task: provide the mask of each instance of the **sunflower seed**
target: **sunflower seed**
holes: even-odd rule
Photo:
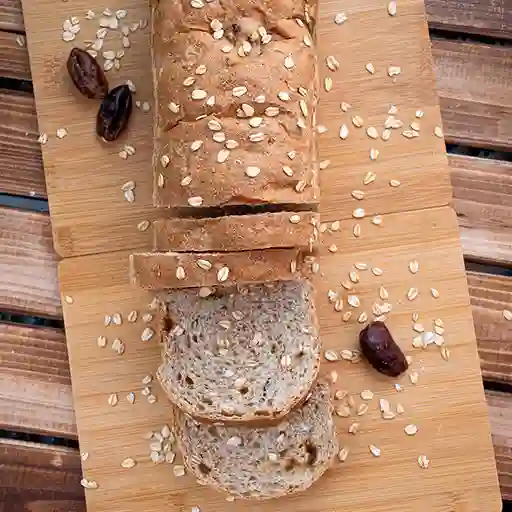
[[[371,148],[370,151],[370,158],[373,162],[374,161],[378,158],[379,154],[379,150],[375,148]]]
[[[431,288],[431,293],[432,297],[438,299],[440,295],[438,290],[435,288]]]
[[[389,2],[387,8],[388,14],[391,16],[396,16],[397,11],[397,7],[396,2],[397,1],[393,0]]]
[[[333,81],[331,77],[325,77],[324,80],[324,88],[326,92],[327,92],[331,91],[333,83]]]

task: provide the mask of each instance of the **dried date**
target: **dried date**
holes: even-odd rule
[[[92,99],[102,99],[108,94],[108,82],[103,70],[95,58],[85,51],[75,47],[70,52],[67,62],[67,68],[69,76],[78,90],[86,97]]]
[[[393,339],[391,333],[383,322],[376,321],[369,324],[360,332],[359,339],[360,346],[362,353],[373,367],[382,374],[392,377],[397,377],[408,369],[408,364],[405,356],[399,347]]]
[[[127,126],[132,110],[132,93],[127,85],[120,85],[111,90],[104,98],[100,106],[97,116],[96,128],[97,134],[106,141],[115,141]]]

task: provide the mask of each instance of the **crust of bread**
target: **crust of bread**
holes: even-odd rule
[[[205,287],[224,285],[245,284],[300,279],[311,275],[310,266],[304,262],[304,253],[298,248],[280,249],[269,249],[238,252],[210,253],[180,253],[176,252],[156,253],[135,253],[130,256],[130,281],[137,288],[156,290]]]
[[[319,196],[315,121],[318,90],[316,51],[313,44],[305,44],[304,39],[310,38],[307,24],[295,22],[304,19],[305,3],[290,0],[274,2],[268,0],[208,3],[204,9],[192,8],[189,1],[159,0],[152,15],[152,50],[156,101],[154,117],[154,206],[173,208],[251,204],[317,204]],[[219,38],[213,36],[212,19],[222,24],[223,36]],[[229,149],[225,160],[219,153],[227,149],[226,140],[235,141],[239,146]],[[271,35],[271,40],[265,43],[258,29],[264,29]],[[249,167],[261,169],[257,176],[249,177],[246,171]],[[239,50],[253,40],[248,54],[241,56]],[[283,62],[288,55],[293,56],[293,66],[287,68]],[[268,107],[279,109],[277,116],[266,114]],[[205,98],[193,99],[194,91],[201,91]],[[215,135],[225,134],[225,140],[213,140]],[[260,132],[263,138],[259,141],[250,140]],[[261,119],[259,126],[249,123],[256,118]],[[219,129],[212,130],[211,121],[218,123]],[[245,92],[239,95],[236,88],[246,88]],[[201,146],[192,150],[194,142]],[[205,72],[196,72],[202,66]],[[227,46],[234,48],[226,53]],[[285,101],[282,93],[289,95]]]
[[[319,223],[319,214],[311,212],[279,212],[248,215],[234,215],[211,218],[182,218],[160,219],[153,222],[154,251],[199,252],[223,252],[256,250],[272,248],[291,248],[295,247],[312,250],[316,243]]]

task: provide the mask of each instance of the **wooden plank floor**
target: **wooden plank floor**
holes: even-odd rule
[[[34,100],[30,90],[29,60],[23,37],[23,19],[19,0],[3,0],[0,4],[0,254],[0,360],[3,372],[0,376],[0,432],[10,431],[14,434],[0,434],[0,512],[64,512],[85,510],[80,480],[80,456],[77,448],[70,379],[57,280],[57,259],[52,247],[50,217],[44,210],[46,195]],[[456,145],[449,157],[454,195],[454,206],[458,216],[464,255],[468,265],[479,264],[478,271],[469,271],[467,275],[484,381],[497,464],[503,498],[512,501],[512,322],[505,319],[504,310],[512,308],[512,159],[507,159],[507,151],[512,152],[512,11],[510,0],[426,0],[426,8],[433,39],[432,45],[445,134],[448,143]],[[47,444],[52,438],[61,439],[66,446]]]

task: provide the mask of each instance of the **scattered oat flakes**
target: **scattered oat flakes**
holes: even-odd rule
[[[182,465],[175,465],[174,467],[173,465],[173,470],[174,476],[179,477],[184,476],[185,474],[185,467]]]
[[[418,428],[416,425],[412,424],[408,424],[404,429],[405,433],[409,436],[413,436],[418,432]]]
[[[85,478],[82,478],[80,482],[83,488],[90,490],[93,489],[98,489],[99,486],[97,482],[93,480],[89,480]]]
[[[360,219],[365,217],[365,210],[362,208],[355,208],[357,209],[353,210],[352,215],[353,218]]]
[[[87,452],[82,452],[80,453],[81,459],[82,461],[86,461],[89,457],[89,453]]]
[[[377,129],[374,127],[368,127],[366,131],[367,136],[373,139],[377,139],[379,136]]]
[[[339,69],[340,65],[339,61],[333,56],[332,55],[328,55],[326,59],[326,64],[328,68],[332,71],[336,71]]]
[[[111,315],[105,315],[104,318],[104,324],[105,326],[109,326],[111,324],[112,320],[112,319]]]
[[[66,137],[68,133],[66,129],[64,128],[58,128],[56,132],[56,136],[60,139],[62,139]]]
[[[363,182],[364,185],[368,185],[376,180],[376,175],[374,172],[370,171],[368,171],[364,177]]]
[[[334,18],[334,23],[338,25],[342,25],[347,19],[347,16],[345,12],[339,12],[341,13],[337,13]]]
[[[360,224],[355,224],[353,228],[353,233],[354,237],[359,238],[361,234],[361,228]]]
[[[99,348],[105,348],[107,344],[107,338],[104,336],[99,336],[97,339],[97,344]]]
[[[419,293],[418,289],[414,287],[412,287],[408,290],[407,295],[408,300],[412,301],[418,297]]]
[[[391,130],[389,129],[385,129],[382,133],[381,138],[383,141],[387,141],[390,139],[391,135]]]
[[[418,272],[419,268],[419,262],[416,260],[411,260],[408,265],[408,267],[411,273],[415,274]]]
[[[360,424],[356,422],[353,422],[348,428],[348,433],[355,435],[358,431]]]
[[[388,69],[388,75],[391,77],[393,77],[401,73],[401,68],[398,66],[389,66]]]
[[[379,150],[375,148],[371,148],[370,151],[370,159],[373,161],[377,160],[377,159],[379,155]]]
[[[390,16],[396,16],[397,10],[397,5],[395,0],[393,0],[389,2],[387,7],[387,11]]]
[[[373,392],[370,390],[365,390],[361,391],[360,395],[363,400],[372,400],[374,396]]]
[[[121,467],[128,469],[135,467],[136,463],[136,461],[132,458],[125,458],[121,463]]]
[[[146,327],[142,332],[141,337],[141,341],[145,342],[151,340],[153,337],[155,333],[155,332],[152,328],[148,327]]]
[[[414,371],[409,373],[409,379],[412,384],[417,384],[419,377],[419,376],[418,372]]]
[[[393,179],[389,181],[389,185],[393,188],[396,188],[400,186],[401,184],[401,182],[399,180]]]
[[[348,304],[354,308],[358,308],[360,306],[360,302],[359,298],[355,295],[349,295],[347,300]]]
[[[440,295],[438,290],[435,288],[431,288],[431,293],[432,297],[438,299]]]
[[[326,92],[327,92],[331,91],[333,83],[333,81],[331,77],[325,77],[324,80],[324,88]]]
[[[337,352],[333,350],[326,350],[324,353],[324,358],[328,361],[332,362],[334,361],[338,361],[339,359]]]
[[[336,253],[338,250],[338,248],[336,244],[331,244],[328,248],[329,252],[334,253]]]
[[[352,312],[348,311],[347,311],[342,315],[342,319],[344,322],[348,322],[350,319],[352,315]]]
[[[349,408],[346,406],[343,405],[335,407],[334,411],[337,416],[345,418],[350,416],[351,412]]]
[[[120,313],[116,313],[112,315],[112,322],[116,325],[122,325],[122,317]]]
[[[406,411],[405,410],[402,404],[398,403],[396,406],[397,415],[398,414],[402,414]]]
[[[372,444],[370,444],[369,447],[370,452],[373,456],[378,457],[380,457],[381,453],[381,449],[376,446]]]
[[[371,271],[373,275],[377,276],[381,276],[383,273],[382,269],[378,267],[372,267]]]
[[[423,469],[428,469],[430,461],[427,457],[426,455],[420,455],[418,458],[418,465]]]
[[[443,138],[444,136],[443,132],[440,126],[436,126],[434,130],[434,134],[439,138]]]
[[[382,300],[386,300],[389,298],[389,294],[387,290],[384,286],[381,286],[379,289],[379,296]]]
[[[343,112],[348,112],[348,111],[351,107],[351,105],[349,103],[345,102],[341,102],[341,103],[340,107]]]
[[[118,395],[115,393],[113,393],[109,395],[108,400],[108,404],[113,407],[117,405],[118,403]]]
[[[112,344],[112,350],[118,354],[118,355],[122,355],[125,351],[125,346],[123,342],[118,338],[115,338]]]
[[[338,458],[340,461],[341,462],[345,462],[348,456],[349,452],[348,448],[345,447],[341,449],[338,454]]]
[[[448,361],[450,357],[450,353],[449,349],[445,346],[444,345],[441,349],[441,354],[442,358],[446,361]]]
[[[352,122],[355,127],[360,128],[362,127],[364,123],[363,119],[359,116],[358,117],[357,115],[352,117]]]
[[[505,309],[502,312],[503,318],[508,321],[512,321],[512,311]]]
[[[349,132],[348,128],[346,124],[344,124],[340,127],[339,136],[342,140],[346,140],[349,134]]]
[[[373,75],[375,73],[375,69],[372,63],[370,62],[368,63],[367,63],[365,67],[368,72],[369,73]]]
[[[372,219],[371,223],[377,226],[381,226],[382,224],[382,216],[378,215],[377,215]]]

